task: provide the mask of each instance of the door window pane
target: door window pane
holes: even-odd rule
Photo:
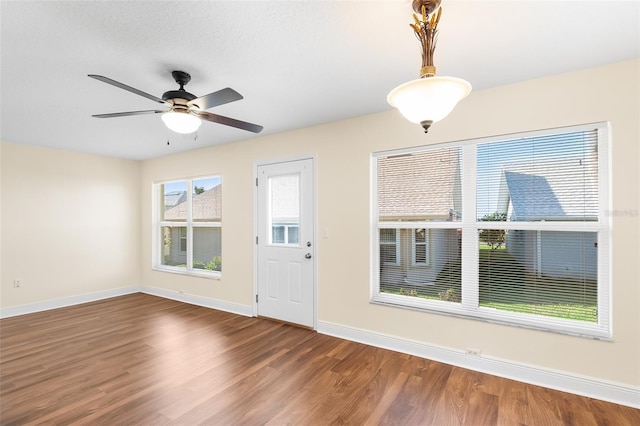
[[[274,226],[276,225],[272,226],[272,243],[275,244],[283,244],[285,240],[285,227],[283,226]]]
[[[272,230],[270,244],[284,244],[299,245],[299,237],[298,233],[300,216],[300,176],[296,174],[294,175],[289,175],[269,177],[269,218],[270,222],[269,226]]]
[[[299,240],[298,236],[299,230],[298,226],[289,226],[287,231],[287,240],[289,244],[299,244]]]

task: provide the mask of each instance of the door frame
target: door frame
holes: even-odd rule
[[[317,331],[318,293],[317,283],[318,281],[318,268],[317,257],[319,252],[318,233],[318,222],[317,215],[318,211],[317,194],[317,187],[316,154],[298,156],[255,161],[253,168],[253,282],[252,311],[253,317],[258,317],[258,304],[256,300],[258,293],[258,246],[257,242],[258,230],[258,168],[261,166],[273,165],[304,160],[311,160],[313,165],[312,180],[313,195],[312,197],[313,207],[312,207],[314,218],[312,227],[313,239],[315,247],[313,251],[314,254],[312,258],[313,266],[313,276],[312,280],[313,290],[313,329]]]

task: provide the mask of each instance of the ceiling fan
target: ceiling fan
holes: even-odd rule
[[[171,90],[164,93],[161,99],[152,95],[106,77],[99,75],[90,74],[87,76],[128,91],[169,107],[169,110],[147,110],[91,115],[98,118],[108,118],[148,114],[162,114],[161,118],[169,129],[178,133],[186,134],[195,132],[203,120],[221,124],[256,133],[263,131],[263,126],[258,125],[207,112],[204,110],[217,106],[243,99],[242,95],[230,88],[222,89],[204,96],[198,97],[184,90],[184,86],[191,80],[191,76],[183,71],[173,71],[172,75],[174,79],[180,86],[178,90]]]

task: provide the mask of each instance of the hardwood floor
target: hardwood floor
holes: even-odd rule
[[[87,304],[0,320],[0,421],[1,425],[58,424],[161,425],[165,424],[256,425],[392,424],[413,425],[640,425],[640,410],[503,379],[412,356],[355,343],[264,319],[249,318],[142,294],[135,294]]]

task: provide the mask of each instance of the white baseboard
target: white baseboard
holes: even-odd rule
[[[216,299],[209,298],[195,295],[182,293],[161,288],[146,286],[141,286],[139,290],[140,292],[165,298],[191,304],[223,311],[249,317],[253,316],[253,307],[251,306],[238,304]]]
[[[253,310],[252,306],[242,305],[220,300],[194,295],[181,293],[159,288],[147,286],[132,286],[121,288],[73,296],[30,304],[4,308],[0,308],[0,319],[70,306],[91,302],[114,297],[140,292],[182,302],[228,312],[249,317],[253,316]]]
[[[348,327],[324,321],[318,321],[317,332],[373,346],[404,353],[476,371],[540,386],[615,403],[640,409],[640,387],[635,387],[572,374],[513,362],[482,355],[478,356],[468,355],[462,351],[377,333],[371,331]]]
[[[33,313],[75,305],[130,294],[140,292],[140,287],[136,286],[131,286],[91,293],[72,296],[30,304],[4,308],[0,308],[0,318],[5,318]]]

